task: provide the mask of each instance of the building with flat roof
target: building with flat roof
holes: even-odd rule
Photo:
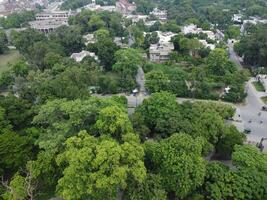
[[[173,43],[172,43],[168,42],[170,43],[165,43],[151,44],[149,50],[149,55],[150,61],[155,62],[164,62],[169,60],[170,59],[170,55],[173,50],[174,50],[174,46]]]

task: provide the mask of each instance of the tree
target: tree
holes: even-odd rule
[[[7,49],[7,45],[8,41],[5,33],[3,30],[0,30],[0,54],[3,54]]]
[[[30,125],[33,117],[33,112],[32,105],[27,101],[16,97],[11,95],[5,96],[7,97],[0,96],[0,106],[4,108],[5,110],[5,116],[4,114],[5,119],[9,121],[12,126],[14,130],[20,130]]]
[[[11,40],[12,42],[20,52],[20,53],[24,55],[28,55],[30,50],[30,47],[32,47],[34,43],[41,41],[47,41],[47,39],[44,34],[41,33],[36,30],[32,29],[27,29],[25,30],[20,32],[16,32],[16,31],[11,32]]]
[[[28,195],[26,189],[26,185],[25,178],[19,174],[17,172],[12,178],[12,179],[9,185],[7,183],[3,183],[6,188],[7,191],[1,196],[3,196],[4,200],[24,200]]]
[[[130,184],[126,192],[126,194],[125,199],[128,200],[145,199],[154,200],[167,200],[167,194],[163,187],[162,182],[162,177],[159,175],[153,174],[149,173],[151,174],[147,174],[147,176],[144,182],[138,184],[134,183]]]
[[[91,136],[83,130],[77,136],[70,138],[66,141],[66,149],[58,158],[58,163],[66,166],[63,172],[63,177],[58,182],[57,188],[60,195],[66,200],[91,199],[120,199],[123,192],[127,187],[127,179],[131,177],[131,179],[139,183],[143,182],[146,176],[146,172],[143,161],[144,152],[135,136],[127,136],[124,139],[124,143],[120,145],[115,140],[107,138],[102,138],[98,139]]]
[[[88,23],[89,29],[89,30],[93,32],[99,29],[104,27],[105,26],[105,22],[100,18],[101,17],[95,14],[93,15],[92,15]]]
[[[106,40],[99,41],[96,43],[97,51],[97,56],[98,56],[100,60],[100,64],[103,65],[105,70],[109,71],[111,70],[113,65],[115,62],[115,52],[119,49],[117,45],[110,39],[104,39]]]
[[[157,143],[151,141],[146,143],[146,150],[147,158],[150,162],[154,171],[160,174],[163,179],[163,185],[165,190],[169,192],[169,195],[173,195],[177,198],[183,198],[193,191],[199,186],[203,183],[206,170],[206,164],[204,160],[201,155],[204,142],[201,137],[194,139],[190,135],[179,133],[181,134],[175,134],[168,138],[161,141]]]
[[[236,39],[240,37],[240,28],[237,26],[229,26],[226,32],[227,37],[231,39]]]
[[[138,50],[130,48],[128,49],[124,49],[120,50],[115,53],[115,57],[116,63],[112,66],[113,70],[123,74],[129,74],[133,76],[135,76],[139,67],[143,64],[143,60],[141,54]]]
[[[163,91],[167,91],[168,89],[169,83],[170,81],[168,77],[163,71],[159,70],[153,70],[146,74],[146,80],[145,85],[149,92],[152,93]]]
[[[127,113],[125,110],[120,107],[116,106],[112,106],[101,109],[99,112],[99,115],[95,125],[96,128],[100,134],[101,135],[108,135],[119,141],[121,141],[123,135],[129,133],[133,132],[133,129]]]
[[[24,136],[20,136],[17,134],[11,131],[6,131],[0,135],[0,158],[1,156],[0,164],[1,168],[0,169],[0,175],[4,172],[12,172],[17,171],[19,167],[23,167],[30,158],[31,158],[32,154],[32,150],[33,146],[32,142],[28,137]]]
[[[231,155],[234,150],[235,145],[242,145],[245,139],[245,136],[237,130],[235,126],[232,126],[225,128],[223,137],[221,138],[216,146],[216,151],[222,159],[230,159],[231,157]]]
[[[228,60],[227,54],[226,54],[225,50],[221,49],[216,49],[212,51],[211,51],[207,59],[207,64],[211,73],[214,75],[218,76],[222,76],[225,75],[226,71],[227,64]]]
[[[81,30],[77,27],[75,27],[61,26],[53,32],[50,36],[50,40],[53,42],[55,42],[63,46],[64,48],[64,53],[67,55],[71,55],[71,54],[76,52],[76,53],[81,51],[84,46],[83,38],[81,32]]]
[[[151,136],[159,134],[157,135],[161,137],[166,137],[171,135],[171,134],[179,131],[180,127],[179,121],[181,120],[180,115],[178,103],[176,101],[175,96],[167,92],[161,92],[159,93],[155,93],[151,95],[149,99],[144,100],[143,104],[138,107],[137,107],[136,111],[137,115],[139,113],[143,117],[145,125],[150,129]]]
[[[142,66],[143,62],[143,59],[140,52],[139,51],[135,49],[129,48],[130,49],[126,49],[118,50],[115,54],[115,58],[116,62],[112,67],[113,70],[119,73],[120,79],[121,79],[120,83],[121,88],[122,88],[128,91],[132,91],[135,86],[136,86],[135,81],[135,77],[137,73],[138,68]]]

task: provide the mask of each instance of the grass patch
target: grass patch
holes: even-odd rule
[[[261,97],[262,101],[267,105],[267,96],[263,97]]]
[[[10,64],[12,64],[19,60],[21,57],[21,56],[17,50],[11,50],[9,51],[4,54],[0,55],[0,74],[8,70],[10,66]]]
[[[255,88],[258,92],[265,92],[265,88],[263,84],[259,81],[255,81],[254,83],[253,81],[253,84]]]

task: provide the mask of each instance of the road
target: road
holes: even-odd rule
[[[228,47],[229,59],[233,62],[235,63],[238,68],[238,69],[242,69],[243,67],[240,61],[241,61],[241,58],[235,53],[234,48],[234,42],[233,44],[232,40],[228,40]]]
[[[254,142],[259,142],[261,138],[266,137],[267,137],[267,111],[262,111],[261,109],[264,104],[261,100],[260,97],[267,94],[262,94],[264,93],[257,92],[252,83],[255,80],[252,78],[247,84],[247,92],[248,94],[245,105],[239,105],[238,107],[240,111],[241,118],[243,121],[244,128],[250,128],[252,132],[250,132],[252,133],[247,135],[247,140],[256,143]],[[267,147],[267,141],[263,144]]]
[[[140,93],[144,94],[146,90],[145,89],[145,74],[142,68],[143,67],[139,67],[137,72],[136,79],[137,85],[138,83]]]

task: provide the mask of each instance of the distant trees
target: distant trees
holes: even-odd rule
[[[244,56],[244,60],[245,64],[250,65],[253,67],[266,67],[267,65],[267,48],[266,44],[267,38],[266,34],[263,34],[267,31],[267,27],[259,25],[260,26],[255,27],[251,33],[241,38],[240,42],[235,45],[235,50],[240,56]]]
[[[1,25],[4,29],[15,28],[20,28],[28,24],[26,23],[35,19],[35,12],[33,11],[23,11],[21,12],[16,12],[12,13],[5,18],[6,17],[1,17],[0,20],[0,27]]]
[[[2,54],[7,50],[7,46],[8,42],[5,32],[2,30],[0,30],[0,54]]]

